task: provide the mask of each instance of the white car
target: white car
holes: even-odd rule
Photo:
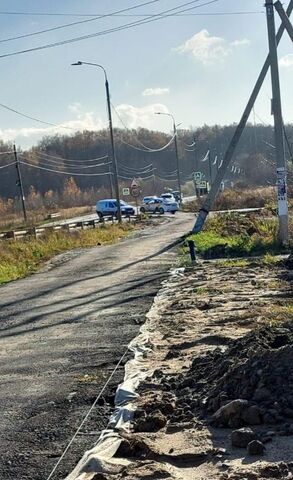
[[[179,209],[178,204],[177,202],[171,202],[167,199],[159,198],[154,199],[143,204],[140,208],[140,212],[143,213],[157,213],[164,214],[165,212],[169,212],[173,214]]]
[[[176,200],[173,194],[171,193],[163,193],[160,198],[165,199],[163,200],[174,202],[172,203],[176,202]]]

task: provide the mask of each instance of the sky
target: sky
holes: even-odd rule
[[[268,51],[266,18],[263,0],[199,0],[192,2],[185,0],[157,0],[136,8],[148,0],[25,0],[2,0],[0,7],[1,34],[0,39],[0,104],[29,116],[58,126],[45,125],[21,116],[0,106],[0,139],[14,142],[22,148],[27,148],[38,142],[43,136],[57,134],[70,134],[83,129],[97,130],[107,126],[104,80],[102,70],[91,65],[71,66],[77,60],[102,64],[107,72],[110,86],[114,125],[124,128],[144,127],[170,132],[172,127],[171,118],[165,115],[156,115],[155,112],[171,113],[182,128],[194,128],[205,125],[238,123]],[[292,81],[293,77],[293,50],[291,41],[285,33],[279,47],[279,58],[284,122],[293,123]],[[271,110],[271,85],[269,75],[255,104],[255,122],[272,123]],[[149,15],[155,15],[171,9],[175,12],[190,9],[180,16],[152,17],[153,21],[109,33],[109,30],[139,21],[146,21]],[[75,38],[100,33],[90,38],[54,47],[13,55],[9,54]],[[86,22],[16,39],[12,38],[86,20]],[[115,16],[108,15],[128,8],[133,9]],[[280,22],[276,12],[277,28]]]

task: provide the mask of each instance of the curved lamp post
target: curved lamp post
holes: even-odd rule
[[[109,124],[109,128],[111,148],[111,153],[112,161],[114,176],[114,182],[115,190],[117,205],[117,214],[118,222],[120,223],[122,222],[121,211],[120,199],[118,178],[118,174],[117,161],[115,151],[114,136],[113,131],[112,118],[110,97],[109,84],[106,71],[104,67],[100,64],[80,61],[79,61],[71,65],[73,66],[88,65],[97,67],[103,70],[105,81],[106,97],[108,114]]]

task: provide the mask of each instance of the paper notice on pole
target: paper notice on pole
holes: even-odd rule
[[[287,191],[286,186],[286,172],[284,167],[280,167],[278,168],[277,169],[277,185],[278,207],[278,211],[279,215],[288,215]]]

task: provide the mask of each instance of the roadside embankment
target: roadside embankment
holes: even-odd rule
[[[135,413],[132,433],[122,434],[124,440],[115,455],[117,462],[121,457],[121,471],[114,479],[133,479],[222,480],[293,478],[293,402],[292,391],[293,333],[292,272],[283,261],[266,264],[260,259],[238,264],[220,261],[203,261],[184,273],[173,277],[163,289],[161,307],[157,312],[156,325],[151,325],[150,333],[153,349],[147,358],[145,367],[154,372],[139,387],[139,398],[134,401]],[[100,475],[100,479],[111,479],[112,475]],[[156,301],[160,306],[160,293]],[[125,460],[131,461],[125,468]]]

